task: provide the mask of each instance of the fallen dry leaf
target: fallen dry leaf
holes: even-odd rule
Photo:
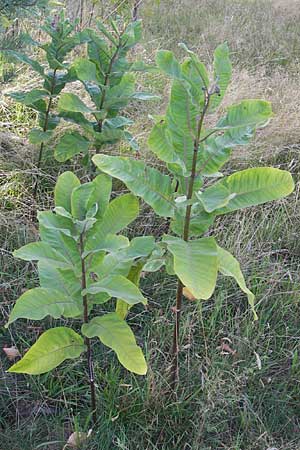
[[[89,433],[81,432],[73,432],[69,437],[67,443],[64,448],[65,449],[67,449],[69,447],[76,449],[79,449],[81,445],[85,443],[90,436],[91,436],[92,431],[91,429],[87,432]]]
[[[15,360],[16,358],[21,357],[21,355],[17,348],[14,346],[10,347],[4,347],[3,350],[5,353],[8,359],[11,361]]]
[[[217,349],[221,350],[221,354],[225,354],[223,355],[230,354],[234,355],[238,352],[237,351],[232,349],[229,344],[224,341],[227,340],[229,341],[230,340],[226,338],[222,340],[221,344]]]

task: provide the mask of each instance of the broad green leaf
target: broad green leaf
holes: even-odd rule
[[[230,82],[232,73],[232,66],[230,60],[230,52],[227,44],[225,43],[217,47],[214,53],[214,80],[219,89],[219,95],[215,94],[211,97],[210,106],[211,110],[215,110],[221,102],[225,94],[227,88]]]
[[[29,105],[33,104],[42,99],[49,96],[49,94],[46,90],[38,89],[34,89],[25,94],[24,103],[25,105]]]
[[[42,66],[36,61],[32,59],[25,55],[15,51],[9,50],[9,54],[20,61],[28,65],[35,71],[41,75],[43,78],[44,76],[44,70]]]
[[[203,207],[200,203],[196,203],[192,205],[189,232],[190,237],[203,235],[209,228],[212,225],[215,218],[215,214],[206,212]],[[174,218],[171,222],[171,230],[179,236],[182,236],[184,231],[186,208],[177,208]]]
[[[73,189],[71,196],[71,208],[72,216],[77,219],[82,220],[86,219],[86,215],[90,206],[89,204],[89,200],[91,196],[94,192],[96,187],[93,182],[89,182],[81,185]]]
[[[37,128],[33,128],[30,132],[29,135],[29,139],[30,143],[37,145],[43,143],[47,143],[51,138],[53,134],[52,130],[44,131],[41,129]]]
[[[60,98],[58,104],[58,108],[61,110],[84,113],[89,113],[93,111],[88,107],[85,104],[76,94],[69,93],[65,93],[60,96]]]
[[[230,194],[231,198],[225,207],[222,208],[215,211],[216,214],[225,214],[240,209],[262,204],[264,203],[282,198],[290,194],[294,189],[294,182],[290,173],[286,171],[274,168],[264,167],[252,168],[237,172],[223,179],[215,185],[214,189],[218,189],[220,186],[226,188]]]
[[[97,336],[104,345],[114,350],[121,364],[128,370],[140,375],[145,375],[147,371],[147,366],[141,348],[137,346],[135,338],[132,331],[127,323],[123,320],[115,313],[109,313],[102,316],[93,318],[89,323],[82,326],[82,333],[89,338]]]
[[[36,342],[26,353],[24,357],[10,368],[7,372],[20,373],[24,373],[32,375],[37,375],[45,373],[53,369],[67,359],[73,359],[78,358],[85,349],[83,338],[71,329],[66,327],[57,327],[46,331],[40,336]]]
[[[217,124],[216,129],[244,128],[247,127],[252,128],[262,127],[266,125],[269,121],[273,115],[271,106],[270,102],[262,100],[244,100],[236,105],[234,105],[228,108],[226,116],[220,119]]]
[[[196,299],[209,299],[213,293],[216,285],[218,266],[218,258],[217,247],[214,238],[211,237],[193,240],[186,242],[181,239],[169,236],[167,236],[162,240],[167,243],[168,249],[174,257],[174,271],[184,286],[186,286]]]
[[[235,194],[231,194],[229,190],[222,184],[216,184],[209,187],[205,190],[201,192],[196,193],[197,198],[199,199],[203,206],[206,212],[210,213],[217,209],[227,206],[230,200],[235,197]]]
[[[184,62],[181,66],[183,75],[187,81],[189,81],[195,90],[199,92],[197,96],[199,102],[201,96],[203,99],[203,93],[202,88],[208,88],[209,84],[209,79],[205,65],[200,61],[195,53],[188,49],[188,48],[183,42],[178,45],[185,50],[189,55],[190,58]]]
[[[160,69],[172,78],[177,78],[182,79],[181,67],[174,55],[173,52],[165,50],[159,50],[156,54],[156,63]]]
[[[153,168],[147,167],[143,162],[124,157],[117,157],[105,155],[97,155],[92,158],[94,163],[98,168],[112,176],[119,179],[125,183],[128,188],[136,195],[140,197],[153,208],[158,215],[166,217],[172,217],[174,213],[173,190],[172,183],[170,177]]]
[[[57,251],[53,249],[50,245],[44,242],[33,242],[35,243],[30,243],[13,252],[13,255],[18,258],[28,261],[44,261],[52,264],[56,267],[70,267],[70,262],[61,254]]]
[[[96,294],[102,292],[106,292],[112,297],[121,298],[129,304],[134,305],[132,304],[141,303],[146,304],[147,300],[145,299],[136,285],[122,275],[112,275],[90,285],[83,293]]]
[[[103,251],[112,253],[117,251],[123,248],[129,247],[129,241],[127,237],[120,235],[111,234],[107,234],[103,239],[104,240],[99,240],[99,242],[96,247],[92,250],[92,253]],[[91,252],[87,251],[87,255]]]
[[[85,58],[77,58],[74,62],[72,66],[75,69],[78,79],[84,82],[93,82],[98,83],[98,81],[96,73],[96,65],[91,61]]]
[[[51,264],[39,261],[38,265],[38,269],[40,284],[42,288],[59,290],[61,294],[70,298],[77,306],[80,311],[82,307],[81,284],[81,273],[79,273],[77,277],[72,269],[56,268]]]
[[[163,121],[156,124],[152,129],[148,140],[148,144],[151,150],[158,158],[167,163],[172,163],[180,165],[184,168],[184,164],[175,151],[172,145],[167,136],[166,132],[168,128],[166,123]]]
[[[58,177],[55,187],[54,193],[55,203],[55,207],[62,207],[71,214],[71,195],[73,190],[80,185],[80,181],[77,177],[73,172],[67,171]]]
[[[55,157],[58,161],[62,162],[66,161],[76,154],[83,153],[87,153],[89,149],[90,142],[86,138],[75,131],[65,134],[60,140],[58,144],[55,149]]]
[[[131,259],[148,256],[152,251],[154,249],[155,241],[153,236],[140,236],[142,237],[137,237],[131,240],[130,245],[129,247],[125,249],[122,253],[123,253],[122,258]]]
[[[68,317],[73,317],[79,315],[82,311],[79,309],[77,304],[69,297],[55,289],[49,289],[38,287],[27,291],[17,300],[15,305],[9,316],[9,320],[7,326],[19,318],[23,318],[35,320],[40,320],[49,315],[50,316],[56,319],[60,318],[61,316]]]
[[[108,206],[111,194],[112,188],[112,178],[106,174],[102,173],[103,174],[98,175],[94,178],[92,182],[95,187],[94,191],[90,195],[87,205],[87,211],[95,204],[97,204],[98,208],[96,215],[97,219],[102,218]]]
[[[247,288],[243,274],[240,267],[239,263],[234,256],[224,249],[218,246],[217,245],[218,252],[219,266],[219,270],[223,275],[233,277],[236,281],[242,291],[247,295],[249,304],[253,312],[254,316],[254,320],[258,319],[254,304],[255,297],[253,293]]]
[[[141,262],[136,265],[132,266],[129,273],[127,278],[137,286],[139,286],[139,282],[144,263],[142,262]],[[120,318],[124,320],[126,317],[130,308],[132,306],[122,299],[117,299],[116,304],[116,312]]]
[[[114,234],[119,232],[132,222],[138,216],[139,210],[139,204],[137,199],[131,194],[126,194],[118,197],[109,203],[109,204],[103,215],[103,218],[96,223],[93,228],[88,234],[85,249],[88,250],[92,250],[96,248],[106,236],[108,234]]]
[[[147,92],[143,92],[139,91],[140,92],[136,92],[130,96],[132,97],[130,98],[137,100],[145,101],[152,100],[156,100],[160,98],[159,96]]]
[[[119,84],[112,87],[106,91],[105,101],[103,107],[104,109],[111,110],[118,110],[126,106],[129,100],[135,92],[135,78],[134,74],[130,73],[123,74],[123,76]]]

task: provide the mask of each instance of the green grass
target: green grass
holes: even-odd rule
[[[270,165],[291,170],[297,183],[295,193],[285,200],[228,216],[217,221],[214,228],[219,243],[230,250],[240,261],[248,282],[256,295],[259,319],[255,324],[245,297],[231,280],[220,277],[214,298],[200,305],[186,301],[182,317],[180,383],[176,395],[172,394],[169,383],[175,280],[159,272],[142,280],[142,288],[150,303],[146,310],[136,306],[128,318],[147,357],[150,368],[146,377],[136,377],[122,369],[113,354],[96,342],[93,346],[98,402],[98,420],[90,440],[82,450],[266,450],[272,448],[280,450],[300,450],[300,368],[299,355],[300,279],[299,136],[290,124],[299,92],[296,72],[299,62],[299,31],[293,16],[277,13],[268,1],[232,0],[193,2],[189,0],[177,1],[161,0],[159,7],[147,0],[141,12],[144,18],[146,58],[152,59],[156,47],[177,48],[177,42],[184,41],[208,61],[215,46],[227,38],[233,51],[236,75],[242,74],[236,86],[244,96],[242,69],[261,68],[267,76],[258,80],[259,88],[247,78],[247,96],[264,96],[261,86],[272,84],[279,119],[263,132],[249,149],[236,153],[233,161],[225,168],[225,172],[257,165]],[[84,358],[65,363],[51,373],[36,377],[5,373],[10,364],[1,351],[0,408],[0,450],[61,450],[70,434],[76,430],[86,431],[90,428],[89,395]],[[28,212],[32,206],[31,189],[34,166],[29,162],[2,155],[0,164],[5,176],[1,180],[0,254],[1,294],[3,298],[1,305],[0,347],[14,345],[23,353],[44,329],[53,325],[54,321],[34,322],[18,321],[8,331],[3,326],[14,302],[23,291],[37,283],[37,273],[34,265],[16,260],[10,255],[13,250],[37,237]],[[162,95],[162,101],[146,107],[139,105],[128,113],[136,118],[135,133],[139,134],[143,156],[149,158],[145,144],[151,123],[147,116],[164,110],[163,104],[168,87],[163,78],[153,73],[139,79],[142,86]],[[58,172],[71,168],[81,174],[78,163],[61,167],[53,160],[51,147],[45,155],[39,192],[39,205],[42,210],[51,207],[53,186]],[[35,122],[36,116],[6,100],[0,112],[0,121],[8,121],[13,132],[23,137]],[[145,206],[141,218],[130,228],[129,233],[161,234],[166,226]],[[293,82],[293,92],[288,81],[276,91],[277,75],[282,69],[289,72],[287,80]],[[229,345],[235,354],[222,354],[222,342]],[[281,121],[290,125],[288,132],[278,126]]]

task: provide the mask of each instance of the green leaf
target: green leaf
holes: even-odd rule
[[[80,186],[80,181],[76,175],[69,171],[66,171],[58,177],[55,187],[54,191],[55,207],[62,207],[71,214],[71,196],[72,192],[76,187]]]
[[[152,129],[148,140],[148,144],[151,150],[158,158],[167,163],[172,163],[180,165],[184,168],[184,164],[175,151],[166,133],[168,129],[168,125],[164,122],[157,123]]]
[[[30,131],[29,135],[29,139],[30,143],[37,145],[43,143],[47,143],[51,138],[53,134],[52,130],[44,131],[42,129],[34,128]]]
[[[218,252],[219,266],[219,270],[223,275],[233,277],[236,281],[242,291],[247,295],[249,304],[253,312],[254,316],[254,320],[258,319],[254,304],[255,297],[253,293],[247,288],[243,274],[241,270],[239,262],[234,258],[234,256],[224,249],[218,246],[217,245]]]
[[[141,262],[136,265],[132,266],[129,273],[127,278],[137,286],[139,286],[139,282],[144,263],[142,262]],[[118,314],[119,318],[123,320],[125,319],[131,306],[131,305],[122,299],[117,299],[116,304],[116,314]]]
[[[8,51],[10,55],[19,60],[19,61],[28,65],[35,71],[41,75],[43,78],[44,76],[44,70],[42,66],[36,61],[30,58],[25,55],[15,51],[10,50]]]
[[[96,65],[91,61],[85,58],[77,58],[74,62],[72,66],[75,69],[78,79],[84,82],[86,81],[89,82],[93,82],[98,83],[98,81],[96,71]]]
[[[125,183],[128,188],[136,195],[140,197],[153,208],[158,215],[166,217],[172,217],[174,213],[173,190],[172,183],[170,177],[153,168],[146,166],[143,162],[124,157],[117,157],[105,155],[97,155],[92,158],[94,163],[98,168],[112,176],[119,179]]]
[[[234,105],[228,108],[227,113],[225,117],[221,118],[217,124],[216,129],[244,128],[247,127],[254,129],[258,127],[262,127],[266,125],[269,121],[273,115],[271,106],[270,102],[262,100],[244,100],[236,105]]]
[[[96,218],[102,218],[109,204],[109,200],[111,195],[112,187],[112,178],[107,175],[103,173],[95,177],[92,183],[94,184],[95,188],[91,194],[88,201],[87,207],[88,211],[94,204],[97,204],[98,208],[96,215]]]
[[[33,242],[35,243],[30,243],[13,252],[13,255],[17,258],[27,261],[43,261],[48,262],[54,265],[54,267],[70,267],[70,262],[61,254],[55,250],[48,244],[44,242]]]
[[[252,168],[241,171],[224,178],[215,185],[214,189],[225,187],[228,191],[231,197],[226,206],[215,211],[216,214],[225,214],[240,209],[264,203],[282,198],[290,194],[294,189],[294,182],[290,173],[286,171],[274,168],[267,168],[261,167],[259,168]]]
[[[229,190],[222,184],[215,184],[215,185],[208,187],[204,192],[200,192],[196,193],[197,198],[200,200],[206,212],[210,213],[214,211],[227,205],[231,199],[235,197],[235,194],[231,194]]]
[[[193,94],[200,104],[203,104],[204,95],[203,94],[202,88],[208,89],[209,85],[209,79],[205,65],[200,61],[195,53],[188,49],[188,48],[184,43],[180,43],[179,47],[183,48],[189,55],[190,58],[188,60],[184,61],[181,67],[184,78],[190,83],[193,88]]]
[[[55,157],[58,161],[62,162],[66,161],[76,154],[83,153],[88,153],[90,143],[86,138],[75,131],[72,132],[67,133],[62,137],[55,149]]]
[[[230,60],[230,53],[227,43],[217,46],[214,55],[214,76],[216,84],[219,88],[220,92],[219,95],[214,94],[211,98],[210,107],[212,111],[216,109],[219,105],[224,97],[226,91],[229,84],[231,80],[232,70],[232,66]]]
[[[72,330],[66,327],[57,327],[46,331],[39,337],[37,341],[26,353],[24,357],[10,368],[7,372],[20,373],[24,373],[32,375],[38,375],[50,371],[67,359],[73,359],[78,358],[85,349],[83,338]]]
[[[138,216],[139,210],[139,204],[137,199],[131,194],[125,194],[114,199],[108,206],[104,213],[103,218],[96,223],[93,228],[88,234],[85,249],[90,250],[97,248],[99,242],[105,238],[109,234],[116,234],[128,225]]]
[[[93,253],[101,251],[109,252],[112,253],[117,251],[123,248],[129,247],[129,241],[127,237],[120,235],[111,234],[107,234],[97,245],[92,251],[92,252]],[[91,252],[87,251],[87,254],[91,253]]]
[[[82,326],[82,333],[89,338],[97,336],[103,344],[115,351],[119,361],[126,369],[140,375],[145,375],[147,371],[147,366],[141,348],[136,343],[135,338],[129,326],[125,321],[120,319],[116,313],[109,313],[103,316],[93,318],[89,323]]]
[[[156,54],[156,63],[159,68],[169,76],[172,78],[175,78],[182,79],[181,67],[174,55],[173,52],[165,50],[159,50]]]
[[[103,279],[90,285],[87,289],[83,291],[83,295],[87,294],[96,294],[102,292],[106,292],[112,297],[121,298],[129,304],[132,305],[139,303],[147,304],[147,300],[145,299],[136,285],[122,275],[112,275],[106,277]]]
[[[119,84],[116,85],[107,90],[105,100],[103,107],[104,109],[117,111],[121,108],[125,107],[135,91],[135,77],[133,73],[127,73],[123,75],[123,76]]]
[[[136,92],[130,96],[132,97],[130,98],[137,100],[144,101],[155,100],[160,99],[160,97],[156,95],[147,92],[143,92],[139,91],[140,92]]]
[[[49,93],[45,90],[38,89],[34,89],[25,94],[25,95],[23,103],[26,105],[29,105],[33,104],[42,99],[49,96]]]
[[[40,261],[38,264],[38,269],[40,284],[42,288],[59,290],[61,294],[65,297],[69,297],[77,306],[80,312],[82,308],[81,283],[81,271],[77,277],[72,269],[56,268],[50,263]]]
[[[162,241],[167,243],[168,249],[174,257],[174,271],[184,286],[188,288],[195,298],[200,299],[209,299],[213,293],[216,285],[218,266],[218,258],[217,247],[214,238],[210,237],[186,242],[181,239],[169,236],[166,236]]]
[[[78,315],[82,312],[70,297],[66,296],[56,289],[46,289],[41,287],[28,290],[24,294],[20,296],[10,314],[7,326],[19,318],[23,318],[35,320],[40,320],[49,315],[56,319],[60,318],[61,316],[68,317],[73,317]]]
[[[88,113],[92,112],[92,110],[84,104],[84,103],[77,95],[70,93],[65,93],[60,96],[60,98],[58,104],[58,109],[63,110],[75,112]]]
[[[71,196],[71,212],[73,217],[80,220],[84,220],[88,211],[90,206],[89,201],[90,197],[94,192],[96,186],[93,182],[89,182],[81,185],[73,189]]]

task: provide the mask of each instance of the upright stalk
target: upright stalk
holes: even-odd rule
[[[171,387],[174,389],[179,379],[179,349],[180,327],[180,319],[182,306],[183,292],[183,284],[179,279],[178,281],[176,299],[175,318],[172,352],[173,359],[171,373]],[[194,142],[193,155],[191,174],[188,187],[187,200],[191,200],[193,195],[194,184],[197,173],[197,159],[199,148],[201,134],[204,120],[209,104],[211,93],[205,90],[205,100],[203,110],[198,121],[197,132]],[[189,239],[189,234],[191,214],[192,205],[187,205],[186,210],[183,234],[183,240],[187,242]]]
[[[87,362],[89,379],[91,400],[92,420],[95,425],[97,419],[96,410],[96,401],[95,384],[94,375],[93,360],[92,355],[91,342],[89,338],[85,336],[85,344],[87,347]],[[82,290],[85,290],[87,286],[86,283],[86,273],[85,260],[83,256],[84,249],[83,234],[82,232],[80,238],[80,245],[81,265],[81,269],[82,275],[81,284]],[[83,305],[83,319],[84,323],[88,323],[89,319],[88,318],[88,304],[87,295],[82,295]]]
[[[50,96],[47,108],[45,115],[45,119],[43,127],[43,132],[46,132],[48,129],[49,118],[52,105],[53,101],[53,96],[56,84],[56,75],[57,69],[53,70],[53,74],[50,91]],[[40,146],[38,159],[37,164],[37,168],[39,171],[40,167],[44,148],[44,142],[42,142]],[[36,200],[38,184],[38,176],[37,176],[33,189],[33,196],[34,200]]]

